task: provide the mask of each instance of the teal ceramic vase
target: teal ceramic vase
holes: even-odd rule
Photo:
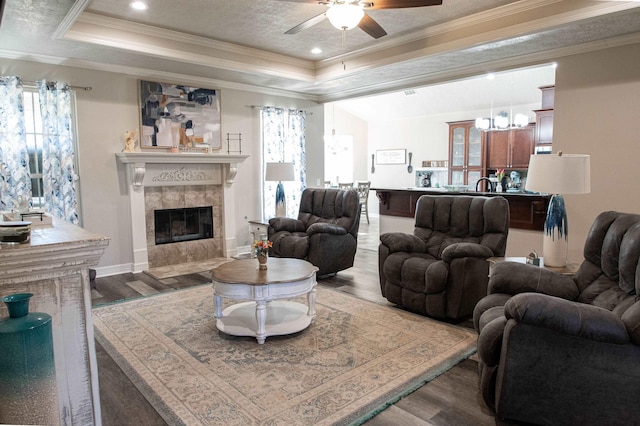
[[[29,313],[29,301],[33,294],[29,293],[18,293],[2,297],[10,317],[0,318],[0,424],[31,424],[60,425],[52,337],[52,317],[45,313]]]

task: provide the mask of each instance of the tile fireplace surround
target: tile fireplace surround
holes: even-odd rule
[[[237,164],[244,161],[249,155],[201,154],[154,152],[139,152],[127,153],[116,153],[117,161],[126,167],[128,193],[131,215],[131,230],[133,253],[132,272],[139,272],[157,266],[201,260],[202,256],[211,257],[227,257],[235,253],[235,236],[234,223],[224,219],[235,217],[232,202],[225,203],[237,172]],[[153,209],[160,208],[198,207],[208,205],[213,207],[214,239],[185,242],[156,246],[151,236],[153,231]]]

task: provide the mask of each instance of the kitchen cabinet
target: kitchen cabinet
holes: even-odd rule
[[[449,182],[453,185],[474,185],[480,177],[484,176],[485,165],[484,162],[484,141],[483,132],[479,129],[475,127],[475,121],[462,121],[458,122],[449,122]]]
[[[534,111],[536,115],[536,134],[535,141],[536,147],[547,144],[551,146],[553,139],[553,127],[554,109],[548,110],[538,110]]]
[[[486,165],[487,169],[528,169],[530,155],[534,153],[535,141],[535,125],[529,124],[528,126],[506,130],[487,131],[486,154]]]
[[[543,86],[539,88],[542,92],[542,100],[541,104],[542,108],[539,110],[534,110],[536,117],[535,148],[536,152],[552,152],[553,132],[554,108],[554,86]]]

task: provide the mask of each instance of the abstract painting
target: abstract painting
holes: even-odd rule
[[[190,87],[183,85],[144,81],[140,80],[141,141],[141,148],[180,149],[184,150],[193,149],[200,149],[206,152],[221,148],[221,123],[220,96],[219,90]]]

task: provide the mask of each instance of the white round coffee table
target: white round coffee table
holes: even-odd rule
[[[214,294],[215,315],[217,328],[224,333],[237,336],[255,336],[259,344],[263,344],[267,336],[291,334],[307,328],[315,319],[315,298],[316,272],[318,268],[303,260],[287,258],[268,258],[268,270],[259,270],[257,259],[241,259],[222,264],[211,271]],[[222,310],[222,298],[246,301],[232,305]],[[280,299],[288,299],[306,294],[308,306],[301,303]]]

